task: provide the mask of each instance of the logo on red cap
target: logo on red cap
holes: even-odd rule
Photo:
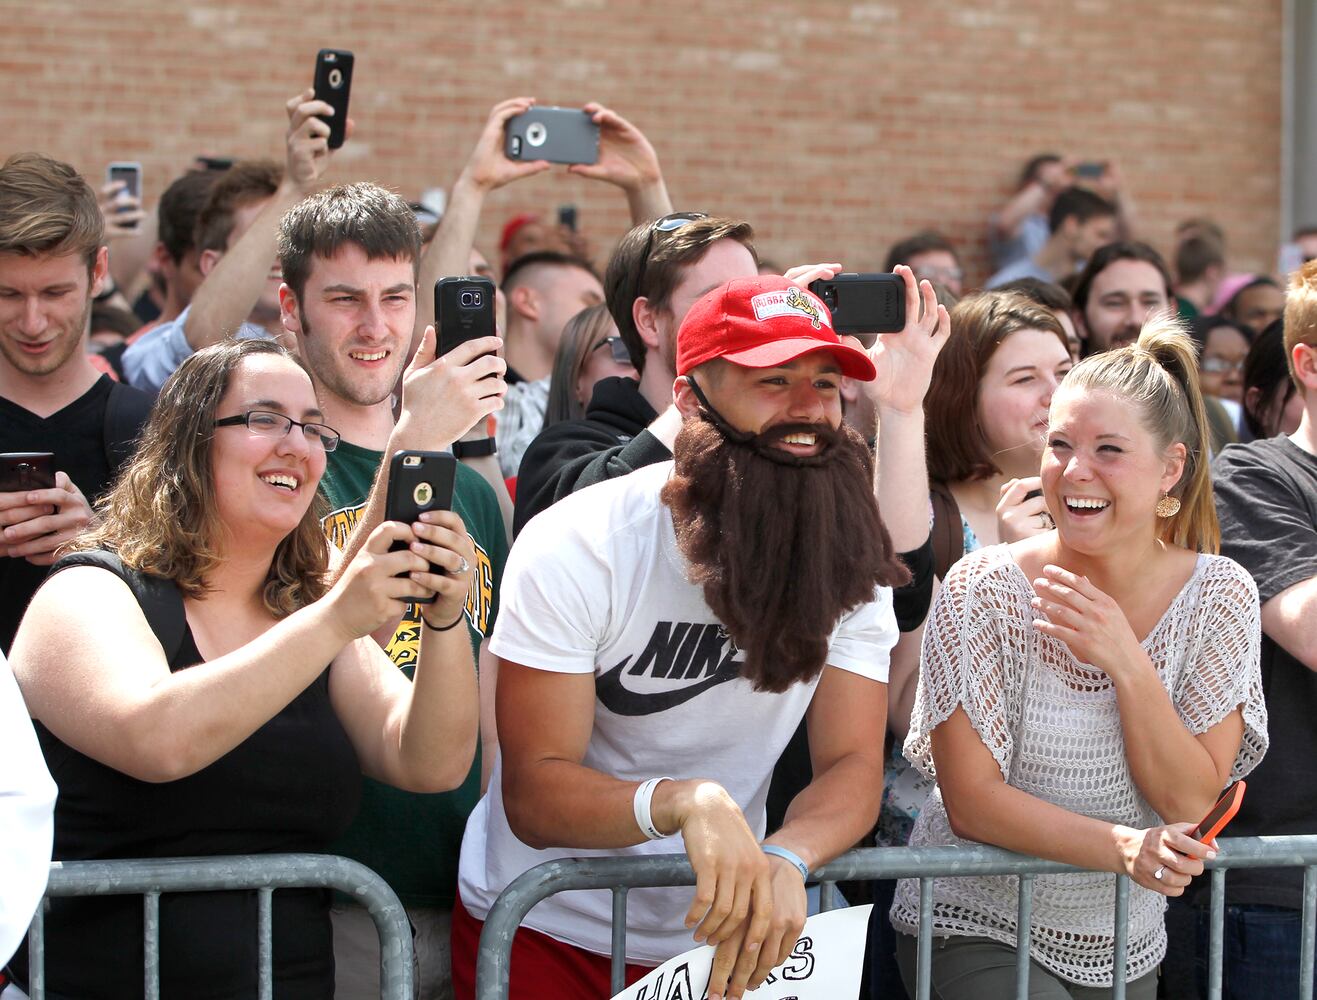
[[[794,285],[787,290],[765,292],[751,297],[750,303],[757,320],[763,321],[772,318],[790,315],[802,316],[810,320],[812,327],[817,330],[824,324],[831,328],[831,318],[826,309],[820,307],[817,301]]]

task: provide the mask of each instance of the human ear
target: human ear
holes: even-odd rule
[[[108,247],[100,246],[90,273],[90,291],[92,296],[98,295],[104,290],[108,276]]]
[[[207,249],[202,251],[198,261],[198,268],[204,278],[212,271],[222,256],[222,252],[211,249]]]
[[[1299,343],[1294,346],[1291,357],[1294,372],[1298,379],[1310,392],[1317,389],[1317,347],[1307,344]]]
[[[283,329],[296,336],[302,336],[302,327],[296,294],[292,290],[286,283],[281,283],[279,290],[280,316]]]
[[[513,289],[508,298],[508,307],[531,322],[538,320],[540,312],[538,298],[533,289],[526,285],[522,285]]]
[[[688,381],[686,376],[678,376],[674,382],[673,389],[674,403],[683,418],[688,418],[697,414],[700,408],[699,402]]]
[[[1161,491],[1168,494],[1180,481],[1184,473],[1187,457],[1187,448],[1183,442],[1175,442],[1168,446],[1163,455],[1164,466],[1161,481]]]
[[[639,297],[633,302],[632,311],[632,318],[638,334],[647,349],[658,350],[660,342],[660,335],[657,324],[657,310],[651,306],[650,300],[644,297]]]

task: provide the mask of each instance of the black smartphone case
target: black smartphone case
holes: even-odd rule
[[[545,160],[550,162],[568,164],[592,164],[597,162],[599,153],[599,128],[583,110],[555,107],[533,107],[528,111],[509,120],[505,130],[505,153],[509,159],[527,161]]]
[[[422,512],[432,510],[447,510],[451,508],[456,471],[456,458],[449,452],[411,451],[398,451],[390,459],[389,482],[386,498],[385,520],[399,522],[409,525],[416,521]],[[390,551],[397,551],[409,547],[407,542],[398,541],[391,544]],[[412,603],[423,604],[433,603],[434,597],[424,599],[408,598]],[[433,572],[443,574],[443,570],[431,564]]]
[[[438,280],[435,286],[435,311],[438,356],[445,355],[458,345],[474,339],[496,335],[495,287],[489,279],[477,276],[463,277],[445,277]],[[474,307],[463,297],[469,294],[479,294],[480,304]]]
[[[331,130],[328,142],[329,149],[336,149],[342,146],[345,139],[354,56],[352,52],[344,50],[321,49],[317,56],[314,82],[315,98],[331,105],[335,112],[333,116],[324,120]]]
[[[834,330],[839,334],[870,334],[900,332],[905,326],[905,283],[899,275],[888,273],[841,273],[830,279],[819,279],[809,284],[809,290],[822,299],[831,312]]]
[[[0,492],[23,492],[33,490],[55,488],[54,457],[52,453],[39,453],[17,452],[0,454]]]

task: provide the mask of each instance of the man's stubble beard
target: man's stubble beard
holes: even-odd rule
[[[349,405],[365,407],[374,406],[390,399],[406,364],[407,357],[402,358],[388,377],[387,386],[369,387],[357,383],[351,378],[350,361],[328,349],[317,340],[303,313],[298,315],[301,334],[298,344],[300,356],[310,371],[318,396],[327,393]]]
[[[88,329],[93,302],[89,295],[83,310],[72,324],[61,327],[55,343],[45,356],[35,357],[25,354],[15,347],[11,350],[8,338],[0,338],[0,348],[10,366],[27,376],[40,377],[51,375],[60,370],[79,353],[85,353],[86,348],[84,339]]]
[[[745,655],[741,674],[759,691],[783,692],[795,683],[814,679],[826,664],[829,637],[843,615],[874,598],[877,586],[897,586],[909,580],[909,573],[893,551],[890,535],[882,523],[872,485],[872,455],[862,438],[848,426],[835,430],[829,425],[779,425],[755,437],[716,426],[715,418],[702,414],[686,421],[674,444],[674,472],[660,495],[672,512],[678,547],[688,562],[690,580],[702,588],[705,600]],[[804,459],[773,446],[784,435],[801,431],[814,433],[822,444],[820,454]]]

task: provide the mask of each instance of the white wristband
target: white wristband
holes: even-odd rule
[[[659,831],[653,822],[651,815],[651,805],[655,790],[659,783],[666,780],[675,780],[665,776],[648,779],[641,783],[636,790],[633,800],[633,810],[635,819],[642,832],[651,840],[663,839],[669,835]]]

